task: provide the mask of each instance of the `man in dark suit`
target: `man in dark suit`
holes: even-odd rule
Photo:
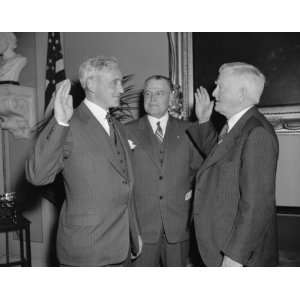
[[[72,98],[69,94],[71,85],[69,80],[65,81],[57,92],[54,104],[54,117],[40,134],[37,141],[32,155],[27,162],[26,169],[27,180],[36,185],[42,185],[52,183],[57,173],[62,172],[66,193],[66,199],[62,206],[59,221],[57,240],[57,247],[58,259],[62,265],[83,266],[102,266],[121,265],[128,266],[130,262],[130,252],[136,256],[141,250],[141,241],[137,225],[134,207],[132,202],[133,174],[131,162],[131,153],[123,127],[109,115],[108,109],[119,105],[120,95],[123,91],[121,74],[116,59],[109,57],[98,57],[89,59],[82,64],[79,70],[79,78],[82,86],[86,93],[86,98],[75,111],[73,111]]]
[[[265,79],[262,73],[254,66],[244,63],[231,63],[221,66],[213,95],[215,99],[215,110],[225,116],[228,120],[218,136],[209,119],[211,115],[214,103],[210,101],[207,91],[202,87],[195,92],[196,104],[196,114],[199,122],[188,131],[206,157],[197,174],[194,209],[194,216],[195,228],[198,245],[202,259],[207,266],[276,266],[278,259],[275,196],[275,181],[278,153],[278,141],[272,126],[256,108],[264,87]]]
[[[165,76],[156,75],[150,77],[145,81],[144,96],[144,107],[147,115],[127,125],[127,131],[133,151],[133,166],[135,178],[134,197],[143,243],[143,251],[140,257],[135,260],[134,266],[186,266],[189,247],[190,224],[193,178],[202,161],[202,157],[189,140],[185,132],[190,123],[171,117],[168,113],[168,106],[173,94],[170,80]]]

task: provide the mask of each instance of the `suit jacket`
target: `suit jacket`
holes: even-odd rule
[[[62,264],[80,266],[98,266],[119,263],[125,260],[128,255],[131,240],[132,253],[138,251],[138,230],[135,213],[132,201],[133,173],[131,162],[131,153],[124,129],[117,122],[116,129],[119,133],[126,157],[128,170],[128,178],[124,177],[118,160],[115,156],[107,134],[83,102],[75,111],[68,127],[59,126],[53,118],[38,138],[32,155],[27,162],[26,169],[27,180],[36,185],[42,185],[52,183],[57,173],[62,172],[66,193],[66,200],[63,204],[60,215],[57,237],[57,251],[59,260]]]
[[[210,122],[200,125],[198,124],[190,128],[189,132],[202,151],[208,155],[197,173],[194,209],[193,208],[196,235],[200,253],[205,264],[209,266],[220,266],[224,254],[246,266],[271,266],[276,265],[278,260],[275,200],[275,181],[278,153],[278,141],[272,126],[254,107],[247,111],[224,138],[221,144],[216,145],[217,135]]]
[[[202,158],[198,151],[194,148],[185,131],[191,125],[187,122],[178,120],[169,116],[163,143],[164,153],[164,163],[160,164],[160,154],[156,144],[159,144],[156,139],[146,115],[144,117],[128,124],[126,127],[129,138],[136,146],[133,151],[133,166],[135,178],[134,197],[137,211],[137,215],[143,241],[147,243],[153,243],[158,241],[163,226],[168,242],[178,242],[183,241],[189,238],[189,231],[192,197],[185,200],[186,193],[191,190],[194,177],[202,162]]]

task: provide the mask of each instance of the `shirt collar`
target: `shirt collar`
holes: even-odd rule
[[[157,128],[157,122],[160,122],[160,125],[162,129],[163,133],[164,134],[165,134],[167,123],[169,118],[169,114],[167,112],[165,115],[160,118],[156,118],[150,115],[147,115],[149,121],[153,131],[155,134],[155,132]]]
[[[106,116],[108,112],[108,110],[103,109],[103,108],[87,99],[86,97],[84,100],[85,105],[89,108],[92,113],[96,118],[98,120],[102,120],[106,119]]]
[[[229,118],[227,122],[228,124],[228,132],[230,131],[239,120],[249,109],[253,107],[253,105],[250,106],[242,110],[234,115],[230,118]]]

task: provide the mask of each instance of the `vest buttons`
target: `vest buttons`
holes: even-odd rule
[[[163,176],[159,176],[159,180],[162,180],[163,178]]]
[[[124,180],[123,179],[122,184],[127,184],[127,182],[128,181]]]
[[[160,196],[159,199],[162,200],[163,198],[163,196]]]

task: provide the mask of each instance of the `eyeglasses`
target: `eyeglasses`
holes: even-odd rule
[[[163,90],[159,90],[154,92],[146,91],[143,93],[144,97],[145,98],[149,98],[153,96],[157,97],[161,97],[166,95],[167,93],[168,92]]]

